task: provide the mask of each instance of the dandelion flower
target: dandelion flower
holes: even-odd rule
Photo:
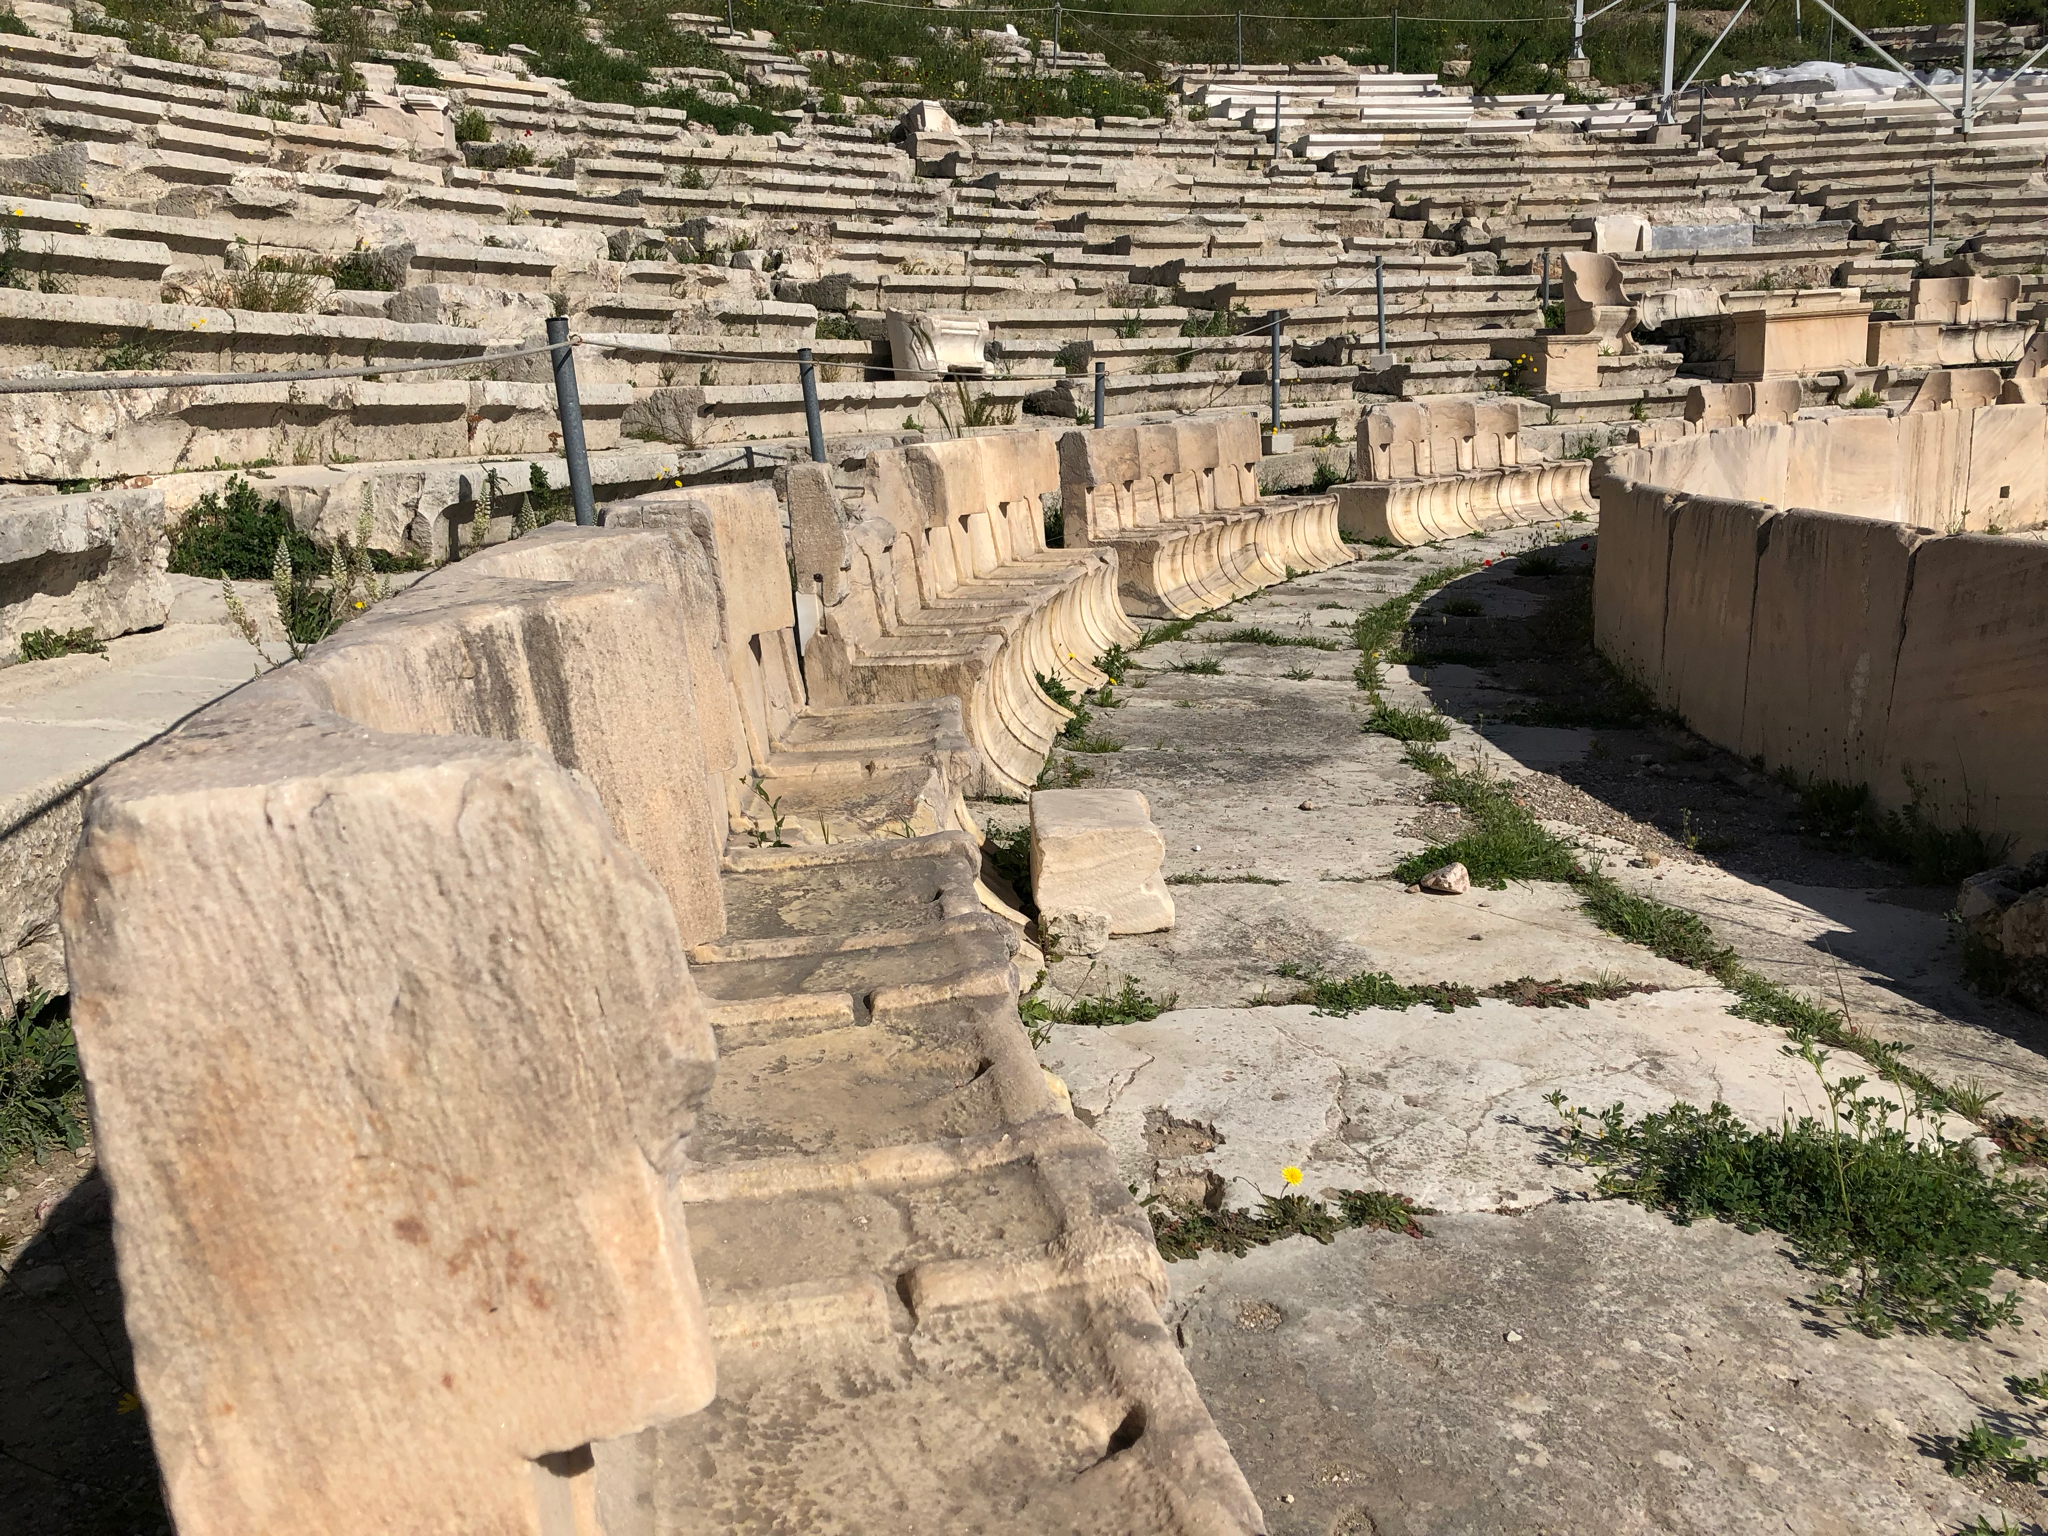
[[[1298,1186],[1302,1181],[1303,1175],[1301,1169],[1296,1166],[1290,1165],[1281,1169],[1281,1176],[1286,1183],[1291,1186]]]

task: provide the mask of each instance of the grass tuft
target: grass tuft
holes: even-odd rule
[[[1873,1338],[1902,1327],[1965,1339],[2017,1321],[2016,1294],[1993,1295],[1992,1284],[2000,1270],[2030,1278],[2048,1265],[2048,1208],[2033,1185],[1983,1172],[1966,1146],[1945,1140],[1927,1119],[1937,1108],[1915,1094],[1908,1109],[1888,1095],[1861,1093],[1869,1078],[1852,1075],[1830,1081],[1825,1069],[1831,1054],[1805,1035],[1783,1050],[1813,1067],[1828,1105],[1826,1120],[1805,1116],[1759,1131],[1747,1127],[1721,1102],[1704,1110],[1683,1102],[1631,1122],[1619,1103],[1596,1116],[1552,1094],[1566,1157],[1599,1171],[1599,1192],[1666,1212],[1682,1225],[1707,1216],[1749,1231],[1768,1229],[1789,1238],[1799,1263],[1822,1276],[1815,1300]],[[1887,1070],[1884,1079],[1902,1092],[1907,1086]]]
[[[1450,723],[1434,709],[1409,709],[1393,706],[1377,701],[1362,729],[1367,732],[1382,735],[1404,742],[1443,742],[1450,737]]]
[[[1294,1193],[1262,1197],[1261,1208],[1211,1211],[1200,1205],[1152,1196],[1145,1201],[1161,1256],[1170,1262],[1191,1258],[1208,1248],[1241,1257],[1253,1249],[1293,1236],[1308,1236],[1327,1246],[1343,1229],[1362,1228],[1395,1231],[1418,1239],[1428,1235],[1416,1217],[1437,1214],[1399,1193],[1346,1189],[1335,1194],[1335,1211],[1320,1200]]]

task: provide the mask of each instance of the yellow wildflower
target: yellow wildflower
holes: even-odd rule
[[[1302,1181],[1303,1177],[1302,1170],[1296,1166],[1290,1165],[1281,1169],[1281,1176],[1286,1183],[1291,1186],[1298,1186]]]

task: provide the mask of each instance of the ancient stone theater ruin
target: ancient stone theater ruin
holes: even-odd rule
[[[1373,16],[735,0],[721,16],[576,0],[458,10],[417,0],[10,0],[0,26],[0,1529],[213,1535],[1294,1532],[2038,1530],[2048,1389],[2048,1026],[2048,70],[2026,14],[1903,20],[1881,5],[1597,11],[1513,0]]]

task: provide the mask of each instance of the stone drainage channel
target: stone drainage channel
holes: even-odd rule
[[[1955,895],[1802,835],[1792,793],[1670,723],[1621,713],[1585,646],[1592,525],[1566,524],[1367,558],[1269,591],[1136,654],[1125,684],[1086,729],[1122,750],[1055,755],[1089,772],[1088,785],[1142,790],[1165,837],[1177,926],[1050,963],[1040,996],[1056,1005],[1134,986],[1168,1010],[1140,1023],[1050,1025],[1040,1058],[1069,1085],[1077,1114],[1107,1139],[1137,1194],[1254,1210],[1298,1168],[1301,1194],[1395,1190],[1434,1210],[1420,1239],[1383,1229],[1288,1237],[1239,1257],[1211,1250],[1170,1265],[1178,1333],[1197,1381],[1279,1536],[1297,1533],[1876,1531],[1945,1533],[2040,1518],[2040,1492],[1996,1478],[1946,1476],[1937,1447],[1978,1418],[2017,1409],[2003,1379],[2048,1368],[2048,1286],[2019,1282],[2021,1323],[1966,1342],[1903,1332],[1873,1340],[1806,1306],[1816,1278],[1793,1265],[1784,1239],[1705,1220],[1691,1226],[1592,1192],[1592,1176],[1559,1157],[1559,1117],[1545,1095],[1631,1113],[1721,1100],[1754,1127],[1825,1109],[1813,1068],[1784,1054],[1784,1031],[1730,1014],[1733,996],[1707,977],[1600,930],[1568,885],[1530,881],[1448,897],[1411,891],[1387,875],[1403,859],[1460,831],[1397,741],[1362,729],[1372,706],[1354,676],[1353,619],[1425,575],[1472,563],[1417,610],[1434,664],[1386,667],[1383,699],[1456,717],[1438,752],[1495,775],[1622,886],[1701,914],[1752,970],[1844,1009],[1859,1030],[1913,1045],[1908,1061],[1937,1082],[1974,1081],[2008,1113],[2048,1112],[2040,1019],[1969,991],[1944,914]],[[1652,988],[1556,1009],[1485,996],[1472,1008],[1369,1008],[1341,1016],[1289,1001],[1307,975],[1367,971],[1410,985],[1563,979]],[[977,806],[998,828],[1026,817],[1020,806]]]

